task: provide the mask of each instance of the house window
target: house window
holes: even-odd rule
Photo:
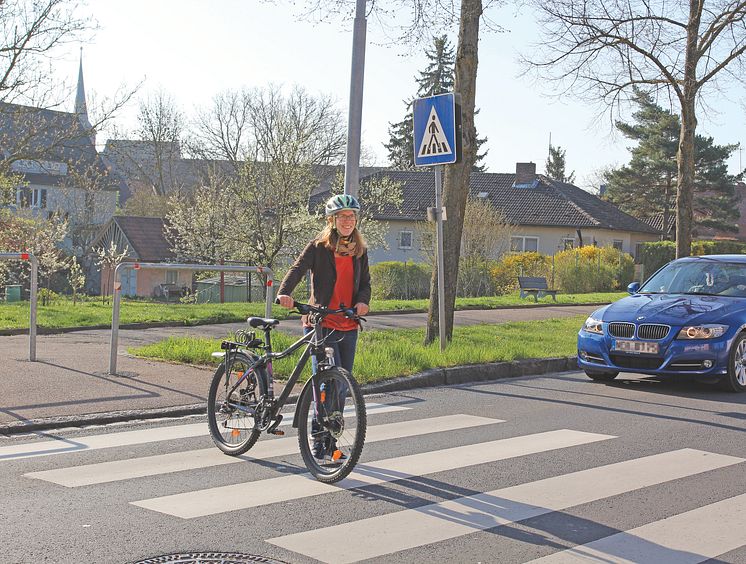
[[[166,273],[166,283],[169,284],[177,284],[178,278],[178,271],[174,270],[167,270]]]
[[[39,188],[29,188],[25,187],[23,188],[19,188],[17,192],[17,203],[20,208],[36,208],[45,209],[47,205],[47,190]]]
[[[563,238],[562,241],[562,249],[565,250],[570,250],[574,248],[575,244],[575,239],[573,238]]]
[[[537,252],[539,239],[538,237],[524,236],[511,236],[511,251],[516,252]]]
[[[612,244],[613,248],[619,250],[619,251],[623,251],[623,241],[621,240],[613,240]]]
[[[412,241],[413,231],[399,231],[398,245],[400,249],[412,249]]]

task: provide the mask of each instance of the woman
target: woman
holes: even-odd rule
[[[371,293],[369,269],[366,245],[356,226],[360,207],[356,198],[350,195],[336,195],[328,200],[325,207],[326,226],[316,239],[309,243],[285,276],[278,289],[277,299],[283,307],[292,308],[294,300],[290,295],[307,271],[311,271],[311,304],[337,310],[343,303],[346,308],[354,307],[358,315],[364,315],[368,312]],[[334,349],[335,364],[352,372],[358,336],[357,322],[339,314],[327,315],[322,322],[324,334],[334,333],[326,343]],[[335,454],[338,460],[346,458],[345,454],[337,449],[336,441],[328,431],[323,431],[314,418],[311,426],[314,437],[312,448],[314,456],[319,459]],[[326,408],[333,411],[344,404],[347,391],[346,386],[328,395]],[[316,371],[316,359],[312,357],[312,369]]]
[[[325,207],[326,225],[318,237],[309,243],[290,269],[279,286],[277,299],[283,307],[293,308],[292,292],[307,272],[311,271],[311,304],[337,310],[342,303],[346,307],[354,307],[358,315],[362,316],[368,313],[371,294],[370,279],[366,244],[357,228],[357,223],[360,204],[354,196],[344,194],[334,196],[328,200]],[[352,372],[358,335],[357,322],[339,314],[327,316],[322,323],[325,333],[336,331],[328,343],[334,348],[336,365]]]

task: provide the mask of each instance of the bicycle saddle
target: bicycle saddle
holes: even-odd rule
[[[264,329],[275,326],[279,324],[279,320],[269,318],[249,317],[247,320],[248,325],[254,328],[258,328],[260,327]]]

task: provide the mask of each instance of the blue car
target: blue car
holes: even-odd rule
[[[723,389],[734,392],[746,391],[746,255],[712,255],[678,259],[661,268],[641,286],[636,281],[628,286],[629,296],[595,311],[585,322],[578,335],[578,364],[592,380],[611,381],[621,372],[628,372],[675,377],[689,375],[718,381]]]

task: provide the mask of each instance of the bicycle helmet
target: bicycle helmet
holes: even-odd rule
[[[347,194],[339,194],[330,198],[325,205],[325,216],[331,216],[340,211],[347,210],[351,210],[357,213],[360,211],[360,205],[358,201],[354,196]]]

